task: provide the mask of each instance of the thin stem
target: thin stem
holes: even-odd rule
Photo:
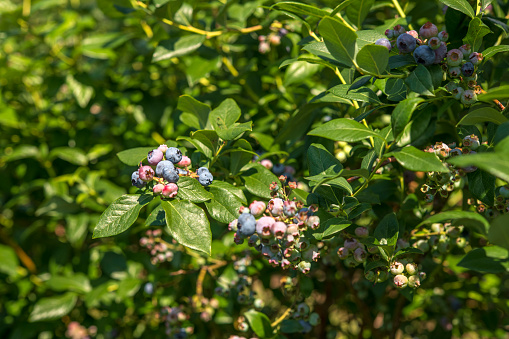
[[[284,313],[271,324],[271,328],[272,326],[273,328],[280,324],[290,313],[292,309],[292,307],[289,307]]]
[[[400,5],[398,1],[399,0],[392,0],[392,2],[394,5],[399,14],[402,18],[406,18],[406,15]],[[413,28],[411,24],[409,24],[408,26],[412,31],[413,29]]]

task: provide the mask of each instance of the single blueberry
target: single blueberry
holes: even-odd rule
[[[285,167],[283,164],[274,164],[272,170],[275,175],[280,175],[284,173]]]
[[[253,235],[255,232],[256,224],[256,220],[254,216],[252,214],[248,213],[244,213],[239,216],[237,225],[238,229],[238,231],[242,236],[247,237]]]
[[[405,33],[398,36],[396,44],[398,49],[401,53],[407,54],[413,52],[416,47],[416,39],[408,33]]]
[[[163,170],[163,174],[162,177],[167,181],[170,183],[174,183],[178,182],[179,178],[178,172],[174,169],[176,168],[166,168]]]
[[[199,175],[198,179],[199,183],[203,185],[204,186],[209,186],[213,181],[213,177],[211,173],[209,172],[203,172]]]
[[[174,164],[179,163],[182,159],[182,153],[178,148],[174,147],[169,147],[166,152],[166,159],[170,161]]]
[[[159,162],[156,167],[156,174],[158,177],[162,177],[163,175],[163,170],[166,168],[174,169],[175,168],[173,163],[171,161],[165,160],[160,162]]]
[[[433,64],[435,61],[436,56],[434,50],[430,48],[430,47],[426,45],[422,45],[422,46],[417,47],[414,52],[414,58],[416,62],[425,66],[429,66]]]
[[[462,65],[461,70],[462,74],[466,77],[470,77],[474,74],[475,68],[474,64],[471,62],[466,62],[466,63]]]
[[[200,167],[196,172],[197,175],[201,175],[202,173],[209,172],[209,169],[205,167]]]
[[[132,185],[136,187],[141,188],[145,186],[145,182],[141,180],[139,176],[139,172],[138,171],[134,171],[132,174],[131,178],[132,180]]]
[[[183,175],[188,175],[189,173],[189,171],[183,169],[177,168],[178,174]]]
[[[379,45],[385,47],[390,51],[392,47],[390,41],[388,39],[384,38],[380,38],[374,43],[377,45]]]

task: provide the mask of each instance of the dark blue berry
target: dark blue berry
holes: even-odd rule
[[[416,62],[425,66],[428,66],[433,64],[436,56],[434,50],[430,48],[430,47],[426,45],[422,45],[422,46],[417,47],[414,52],[414,58]]]
[[[466,62],[466,63],[462,65],[461,70],[462,74],[466,77],[470,77],[474,74],[475,68],[474,64],[471,62]]]
[[[203,172],[199,175],[198,179],[199,183],[203,185],[204,186],[209,186],[213,181],[213,177],[211,173],[207,171],[208,172]]]
[[[202,173],[209,172],[209,169],[205,167],[200,167],[196,172],[197,175],[201,175]]]
[[[254,216],[252,214],[248,213],[244,213],[239,216],[237,224],[239,234],[243,236],[243,237],[247,237],[252,235],[255,233],[256,225],[256,220]]]
[[[163,175],[163,170],[166,168],[174,169],[175,168],[173,163],[171,161],[165,160],[159,162],[156,167],[156,174],[158,177],[162,177]]]
[[[132,174],[131,178],[132,180],[132,185],[136,187],[141,188],[145,186],[145,182],[141,180],[139,176],[139,172],[138,171],[134,171]]]
[[[273,173],[277,175],[280,175],[284,173],[285,167],[283,164],[274,164],[274,165],[272,169]]]
[[[174,147],[169,147],[166,152],[166,159],[170,161],[174,164],[179,163],[182,159],[182,153],[178,148]]]
[[[380,38],[374,43],[377,45],[379,45],[385,47],[390,51],[392,47],[390,41],[388,39],[384,38]]]
[[[163,170],[163,174],[162,177],[167,181],[170,183],[174,183],[178,182],[179,178],[179,177],[178,173],[175,168],[168,168],[168,167]]]
[[[400,52],[406,54],[411,53],[416,47],[416,39],[408,33],[404,33],[404,34],[399,35],[397,39],[397,47]]]

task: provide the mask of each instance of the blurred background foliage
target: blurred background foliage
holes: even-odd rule
[[[156,0],[139,2],[126,0],[1,0],[0,11],[0,336],[4,338],[46,338],[70,336],[66,331],[71,320],[96,329],[96,338],[164,337],[165,329],[158,315],[163,306],[185,305],[196,337],[224,337],[226,333],[235,333],[234,322],[243,306],[219,296],[220,308],[211,322],[201,318],[206,302],[199,298],[212,297],[216,282],[210,275],[203,281],[204,292],[197,294],[196,282],[201,266],[212,263],[177,246],[172,261],[158,266],[151,264],[150,255],[138,247],[138,240],[145,230],[144,213],[133,229],[114,238],[92,240],[91,233],[101,212],[119,196],[129,191],[132,168],[122,165],[114,154],[132,147],[157,145],[187,134],[195,128],[176,106],[180,95],[189,95],[214,107],[227,98],[234,98],[242,110],[241,121],[253,121],[253,131],[246,137],[257,151],[272,152],[304,174],[304,153],[316,137],[302,138],[311,127],[333,116],[354,115],[355,108],[335,103],[308,103],[311,99],[338,81],[333,72],[321,66],[302,62],[280,70],[282,61],[299,56],[299,42],[310,35],[301,21],[269,8],[270,1],[240,1]],[[395,316],[406,318],[403,330],[414,335],[464,336],[469,338],[503,336],[502,324],[506,326],[508,280],[493,274],[471,274],[454,265],[436,288],[425,289],[403,309],[404,299],[397,294],[388,294],[364,280],[357,283],[360,273],[320,271],[318,278],[301,278],[300,287],[315,302],[323,323],[311,337],[347,337],[361,334],[361,314],[375,315],[388,334],[397,332]],[[268,305],[270,319],[275,319],[289,303],[278,276],[262,260],[248,269],[258,278],[253,287]],[[419,25],[430,19],[441,25],[446,18],[438,1],[410,1],[405,8],[412,21]],[[213,256],[228,259],[239,257],[243,247],[232,247],[231,236],[222,237],[226,226],[213,223]],[[375,1],[364,23],[365,28],[379,27],[397,13],[389,1]],[[501,56],[486,69],[492,87],[508,81],[508,59]],[[257,36],[279,31],[283,27],[289,31],[280,44],[261,54]],[[322,8],[333,8],[338,1],[308,1]],[[500,34],[507,29],[506,22],[494,21],[491,28]],[[495,0],[494,10],[505,16],[508,4]],[[382,114],[371,123],[383,126],[388,115]],[[343,74],[349,84],[355,75],[347,70]],[[224,280],[234,271],[230,262]],[[334,143],[321,140],[331,151]],[[150,294],[149,282],[157,288]],[[317,21],[309,18],[312,28]]]

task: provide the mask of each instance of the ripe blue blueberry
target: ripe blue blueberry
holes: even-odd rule
[[[173,163],[171,161],[165,160],[159,162],[156,167],[156,174],[158,177],[162,177],[163,175],[163,170],[166,168],[174,169],[175,168]]]
[[[384,38],[380,38],[374,43],[377,45],[383,46],[387,48],[390,51],[392,47],[390,41],[388,39]]]
[[[136,187],[141,188],[145,186],[145,182],[141,180],[139,176],[139,172],[138,171],[134,171],[132,174],[131,178],[132,180],[132,185]]]
[[[163,178],[170,183],[174,183],[178,182],[179,178],[178,172],[177,172],[175,168],[165,167],[167,168],[164,168],[162,175]]]
[[[474,74],[475,68],[474,64],[471,62],[466,62],[466,63],[462,65],[461,70],[462,74],[466,77],[470,77]]]
[[[442,41],[439,47],[435,50],[434,51],[435,55],[435,59],[434,63],[437,64],[441,63],[446,56],[447,54],[447,47],[446,43]]]
[[[242,236],[247,237],[253,235],[255,232],[256,224],[256,220],[254,216],[252,214],[248,213],[244,213],[239,216],[237,224],[238,230],[238,231]]]
[[[425,65],[423,66],[428,66],[432,65],[435,61],[435,56],[436,58],[434,51],[429,46],[423,45],[418,47],[417,47],[414,52],[414,58],[416,62]]]
[[[406,54],[411,53],[416,47],[416,39],[409,34],[408,33],[404,33],[400,35],[399,35],[396,42],[397,47],[400,52]]]
[[[385,32],[385,35],[388,36],[386,37],[390,39],[394,38],[394,30],[387,29]]]
[[[166,152],[166,159],[170,161],[174,164],[179,163],[182,159],[182,153],[178,148],[174,147],[169,147],[167,151]]]
[[[157,165],[163,158],[163,153],[162,151],[158,149],[153,149],[155,150],[150,151],[147,156],[147,160],[150,165]]]
[[[213,177],[211,173],[207,171],[208,172],[203,172],[199,175],[198,180],[201,185],[205,186],[209,186],[213,181]]]
[[[280,175],[284,173],[285,166],[282,164],[275,164],[272,169],[273,173],[277,175]]]
[[[196,173],[198,176],[205,172],[209,172],[209,169],[205,167],[200,167],[196,172]]]

